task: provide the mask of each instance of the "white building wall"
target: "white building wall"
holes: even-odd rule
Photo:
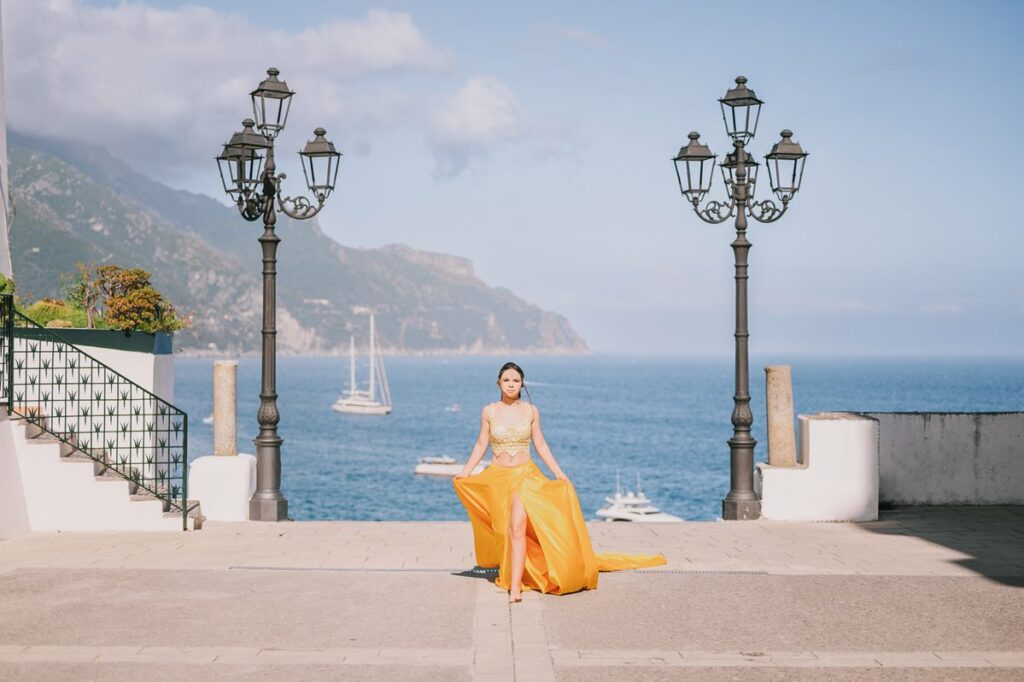
[[[174,378],[173,355],[120,350],[86,345],[76,345],[80,350],[106,365],[133,382],[153,393],[164,400],[173,404],[174,390]]]
[[[1024,504],[1024,412],[1006,413],[866,413],[879,422],[879,458],[880,498],[883,503],[898,504]]]
[[[0,501],[0,512],[21,514],[16,525],[12,524],[11,535],[29,532],[124,530],[152,530],[181,531],[181,515],[164,516],[162,503],[154,499],[132,501],[127,480],[107,478],[101,480],[96,478],[92,460],[69,460],[60,456],[60,446],[56,441],[34,442],[27,438],[24,424],[4,418],[0,422],[0,443],[7,446],[0,454],[0,465],[6,473],[17,467],[19,478],[10,480],[19,482],[23,501],[21,508],[9,501]]]
[[[181,517],[164,517],[161,503],[154,500],[131,500],[128,482],[123,480],[96,480],[92,461],[71,461],[60,456],[60,447],[54,442],[43,444],[26,439],[24,424],[8,419],[5,407],[0,407],[0,538],[11,537],[32,531],[131,530],[181,530]],[[82,345],[80,349],[134,382],[169,402],[173,400],[174,386],[173,355],[120,350]]]
[[[30,528],[18,457],[16,455],[13,427],[9,419],[5,408],[0,407],[0,539],[12,537],[29,532]]]
[[[8,168],[5,104],[6,100],[4,74],[3,37],[2,8],[0,6],[0,273],[9,277],[13,277],[9,236],[9,228],[14,216],[14,209],[10,198]]]

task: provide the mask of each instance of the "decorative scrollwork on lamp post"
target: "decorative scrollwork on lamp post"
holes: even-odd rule
[[[275,232],[278,211],[296,220],[310,219],[319,213],[335,186],[341,155],[325,137],[327,131],[317,127],[313,137],[299,153],[307,186],[314,200],[303,196],[287,197],[282,194],[282,183],[286,178],[285,174],[276,172],[274,145],[277,136],[285,127],[293,94],[285,82],[278,79],[279,71],[270,67],[265,78],[251,94],[254,118],[243,120],[241,131],[235,133],[216,158],[225,192],[235,203],[242,217],[248,221],[264,220],[264,233],[259,237],[263,258],[262,380],[258,413],[259,433],[254,441],[257,454],[257,488],[250,501],[249,516],[251,520],[278,521],[287,520],[287,502],[280,490],[282,440],[276,431],[280,416],[277,404],[276,381],[276,252],[280,239]]]
[[[735,261],[736,303],[734,408],[732,413],[733,435],[730,441],[730,491],[723,501],[723,519],[757,519],[760,515],[760,502],[753,488],[753,464],[756,441],[751,435],[753,416],[750,409],[747,307],[748,254],[751,244],[746,238],[747,218],[763,223],[771,223],[782,217],[800,186],[806,154],[787,129],[782,131],[780,140],[765,157],[771,188],[778,200],[754,201],[759,165],[744,148],[755,136],[762,102],[746,85],[747,79],[741,75],[735,79],[736,87],[730,89],[720,101],[723,119],[734,149],[719,166],[729,201],[704,200],[711,188],[717,156],[701,143],[699,132],[688,133],[689,141],[673,159],[681,192],[699,218],[707,223],[718,224],[735,216],[736,239],[732,243]]]

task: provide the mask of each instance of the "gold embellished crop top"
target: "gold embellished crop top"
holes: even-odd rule
[[[494,406],[492,405],[487,413],[490,425],[490,446],[495,457],[506,456],[511,461],[522,461],[530,456],[530,446],[532,429],[533,409],[529,407],[529,416],[515,423],[507,424],[496,422],[494,416]]]

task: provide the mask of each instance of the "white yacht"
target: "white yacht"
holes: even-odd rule
[[[622,492],[619,474],[617,473],[615,497],[605,497],[607,505],[596,511],[597,517],[609,522],[616,521],[646,523],[659,523],[680,522],[684,520],[679,517],[662,512],[655,506],[651,502],[642,491],[639,474],[637,476],[637,487],[636,494],[632,491]]]
[[[458,462],[453,458],[447,455],[429,456],[419,458],[418,462],[414,469],[415,474],[430,476],[440,476],[453,477],[461,471],[464,465]],[[481,461],[474,469],[471,473],[478,474],[484,470],[485,466]]]
[[[375,344],[375,324],[374,316],[370,314],[369,377],[369,390],[359,389],[356,381],[354,336],[350,336],[350,389],[331,406],[334,411],[351,414],[378,415],[386,415],[392,411],[392,403],[383,359],[377,351]],[[378,401],[378,376],[380,397]]]

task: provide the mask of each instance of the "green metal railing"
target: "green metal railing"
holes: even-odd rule
[[[8,414],[17,416],[45,431],[129,482],[133,494],[141,491],[162,501],[165,511],[181,510],[183,529],[187,530],[188,506],[187,414],[61,338],[59,332],[42,327],[15,309],[12,295],[0,295],[0,346],[3,350],[3,360],[0,364],[0,402],[6,402]]]

